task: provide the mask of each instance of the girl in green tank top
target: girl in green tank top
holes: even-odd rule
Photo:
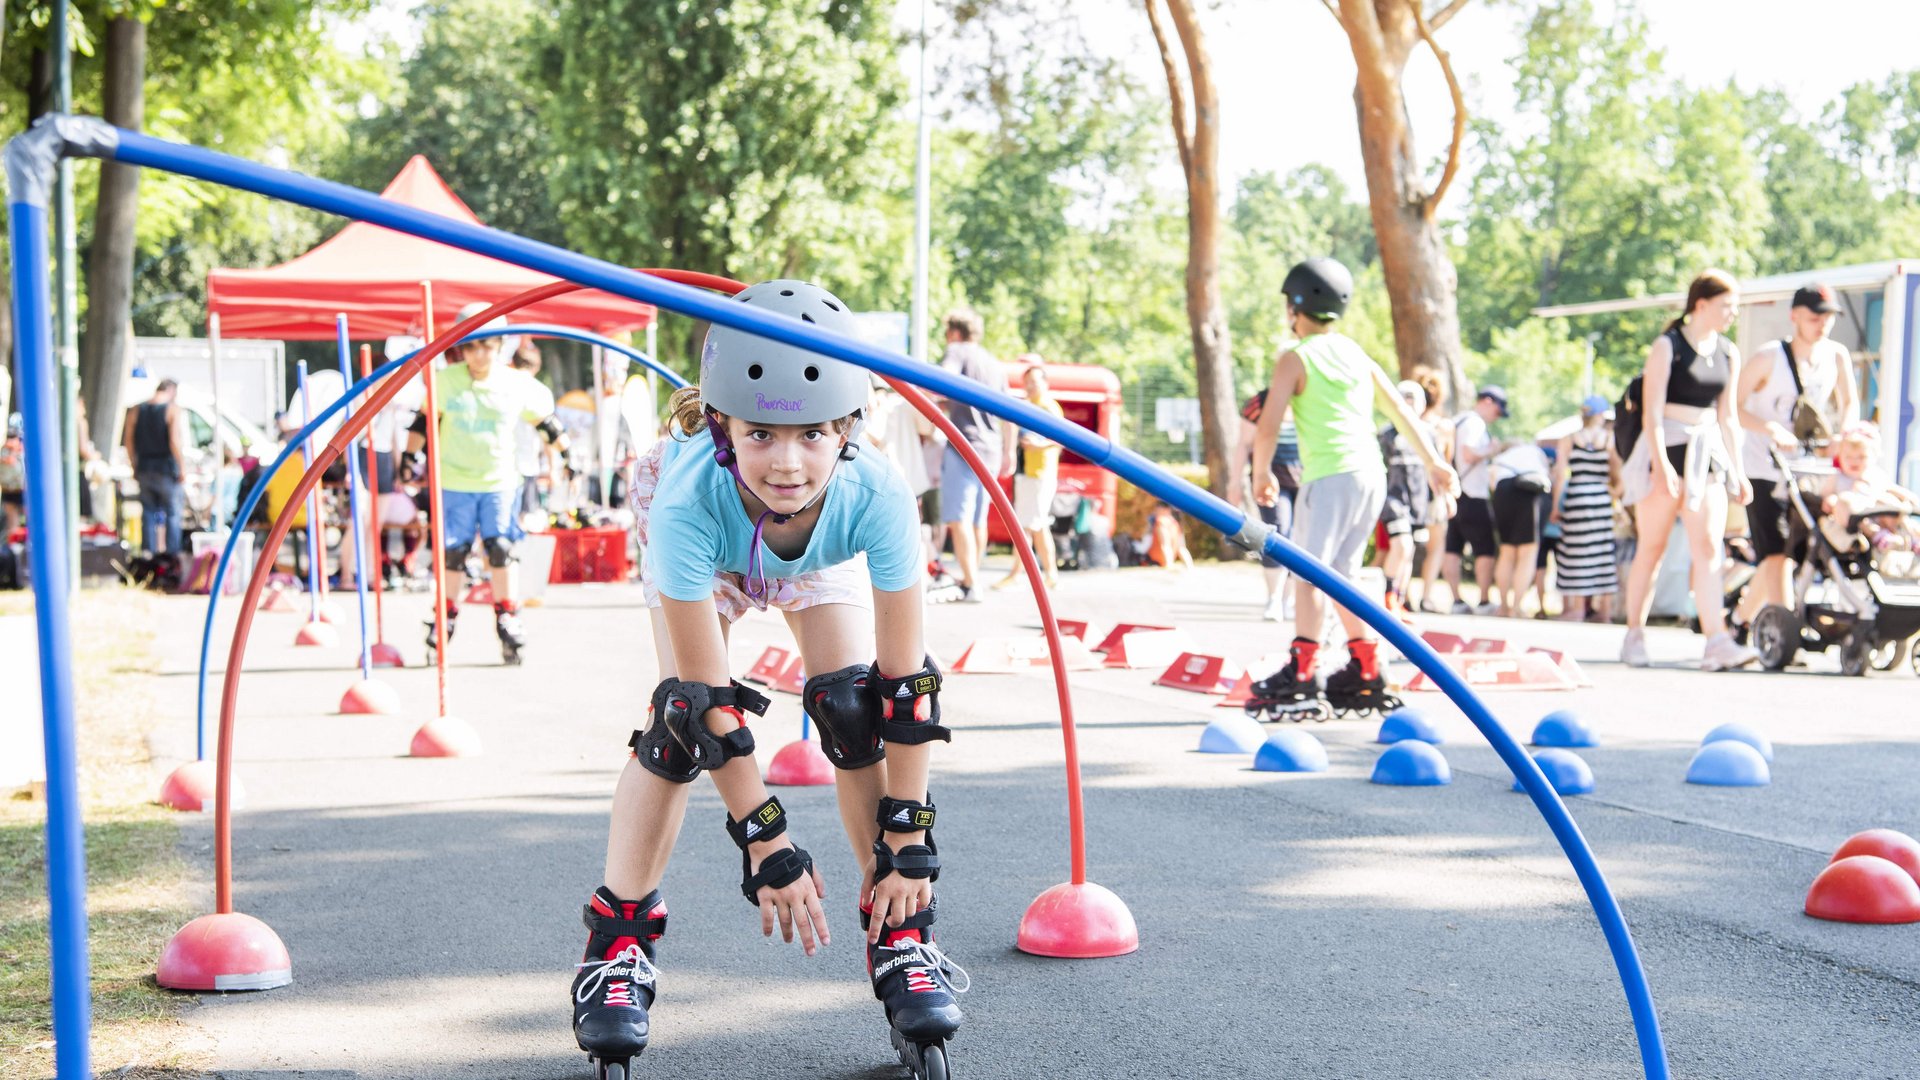
[[[1337,332],[1326,331],[1304,338],[1291,349],[1304,367],[1304,386],[1292,402],[1302,461],[1303,484],[1328,476],[1351,472],[1385,473],[1373,422],[1376,364],[1357,343]]]

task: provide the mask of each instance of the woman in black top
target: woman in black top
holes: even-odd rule
[[[1723,601],[1724,532],[1729,495],[1745,506],[1753,492],[1741,463],[1740,434],[1731,387],[1737,384],[1738,351],[1724,335],[1738,316],[1738,286],[1727,273],[1709,269],[1691,282],[1683,315],[1668,326],[1649,351],[1643,375],[1643,431],[1622,471],[1627,503],[1635,508],[1637,547],[1627,580],[1627,631],[1620,658],[1631,667],[1648,665],[1643,629],[1651,604],[1652,586],[1677,516],[1683,524],[1688,541],[1693,595],[1706,643],[1701,662],[1702,670],[1726,670],[1756,662],[1756,651],[1738,644],[1727,631]]]

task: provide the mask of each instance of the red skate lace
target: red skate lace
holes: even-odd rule
[[[583,981],[576,993],[577,1002],[586,1004],[607,980],[612,969],[623,964],[631,964],[632,971],[630,976],[615,978],[607,987],[605,1004],[609,1006],[631,1006],[635,1004],[632,994],[634,984],[654,985],[659,972],[636,943],[630,945],[609,959],[598,961],[586,961],[575,965],[580,969],[594,969],[590,978]]]
[[[934,991],[942,983],[955,994],[964,994],[970,989],[970,977],[966,971],[945,954],[936,943],[919,941],[902,935],[887,947],[903,952],[912,952],[919,962],[907,968],[908,991],[912,993],[924,993]]]

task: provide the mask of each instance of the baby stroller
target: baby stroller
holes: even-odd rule
[[[1791,606],[1768,604],[1755,616],[1751,640],[1767,670],[1780,671],[1792,664],[1800,651],[1823,652],[1838,645],[1843,675],[1862,676],[1870,669],[1889,670],[1908,657],[1911,639],[1920,632],[1920,559],[1911,551],[1840,550],[1820,527],[1818,508],[1820,483],[1835,471],[1824,462],[1788,462],[1775,452],[1789,506],[1789,551],[1804,553],[1791,584]],[[1857,530],[1859,519],[1882,511],[1858,515],[1849,524]],[[1912,658],[1920,672],[1920,652]]]

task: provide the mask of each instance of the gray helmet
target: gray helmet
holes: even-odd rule
[[[716,324],[709,328],[702,351],[700,375],[701,405],[726,415],[763,424],[823,424],[866,409],[871,386],[865,369],[814,352]],[[845,304],[827,290],[807,282],[783,279],[758,283],[737,294],[733,299],[847,336],[856,335],[855,320]]]
[[[1352,299],[1353,280],[1348,268],[1333,258],[1316,257],[1296,265],[1288,273],[1283,283],[1283,292],[1296,310],[1318,320],[1327,321],[1343,315]]]

